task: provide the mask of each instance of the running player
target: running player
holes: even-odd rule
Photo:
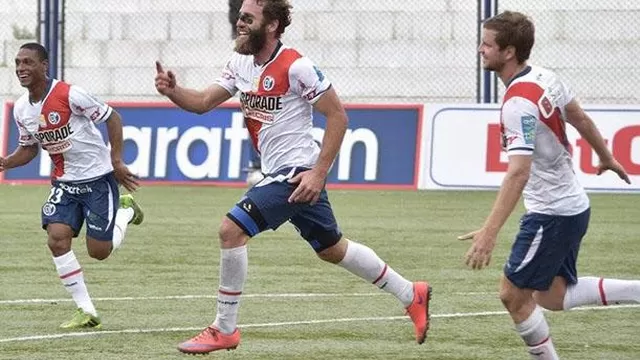
[[[290,23],[290,6],[287,0],[245,0],[241,7],[237,27],[236,52],[231,57],[220,79],[203,92],[178,86],[173,72],[165,71],[157,62],[156,89],[180,107],[190,112],[204,113],[213,109],[239,91],[241,105],[252,142],[261,155],[261,163],[265,178],[249,190],[222,220],[219,231],[221,252],[217,315],[214,322],[195,337],[179,345],[178,350],[187,353],[204,353],[224,349],[235,349],[241,340],[237,325],[237,313],[247,273],[247,243],[250,238],[268,229],[275,229],[289,220],[322,260],[339,265],[357,276],[394,295],[406,309],[414,324],[416,341],[421,344],[425,340],[429,323],[428,315],[430,288],[426,282],[410,282],[397,273],[365,245],[346,239],[338,227],[324,187],[328,171],[337,154],[347,127],[347,116],[334,88],[317,66],[297,51],[284,45],[279,38]],[[314,141],[312,135],[312,113],[314,109],[327,116],[327,125],[321,147]]]
[[[72,239],[77,236],[86,221],[86,244],[89,255],[98,260],[106,259],[123,242],[128,223],[139,224],[143,221],[143,213],[131,195],[119,196],[118,182],[131,192],[139,186],[137,180],[122,161],[122,123],[119,114],[109,106],[99,101],[79,87],[47,77],[48,54],[45,48],[37,43],[28,43],[21,46],[15,59],[16,73],[21,85],[29,90],[15,102],[13,114],[19,133],[19,145],[13,153],[5,158],[0,157],[0,172],[25,165],[36,157],[41,147],[48,152],[53,164],[50,193],[42,208],[42,226],[48,233],[48,242],[59,277],[78,308],[72,318],[59,326],[66,329],[101,327],[101,321],[86,287],[83,271],[71,247]],[[111,150],[107,147],[96,125],[106,122]]]
[[[611,169],[625,182],[630,183],[627,173],[613,157],[591,118],[583,111],[570,88],[550,70],[526,64],[534,43],[534,25],[524,14],[507,11],[484,21],[482,41],[478,50],[482,56],[485,70],[495,71],[506,87],[501,113],[502,143],[508,155],[508,169],[492,210],[481,229],[458,238],[472,239],[473,243],[466,255],[466,264],[475,269],[481,269],[489,264],[498,233],[523,194],[526,211],[523,217],[501,280],[500,298],[511,316],[517,331],[528,347],[532,359],[558,359],[541,307],[556,311],[565,310],[584,305],[606,305],[610,303],[640,302],[640,281],[629,281],[591,277],[577,277],[576,263],[581,242],[587,231],[590,214],[589,198],[578,181],[574,172],[565,129],[565,121],[575,127],[583,138],[587,140],[599,156],[599,174]]]

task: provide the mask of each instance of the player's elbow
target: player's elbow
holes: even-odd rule
[[[205,114],[208,110],[204,107],[197,107],[199,108],[195,108],[190,111],[196,114],[201,115]]]
[[[27,152],[28,150],[29,157],[29,161],[33,160],[39,153],[39,146],[37,145],[33,145],[26,147]]]
[[[565,115],[566,121],[576,129],[580,129],[588,123],[590,119],[586,113],[574,99],[565,107]]]
[[[510,169],[507,173],[507,177],[513,182],[520,183],[524,185],[529,180],[530,174],[530,168],[524,167],[517,167],[515,168]]]
[[[329,114],[328,113],[327,120],[327,121],[333,123],[333,125],[339,128],[346,129],[348,125],[348,118],[345,110],[341,108],[342,109],[337,109]]]

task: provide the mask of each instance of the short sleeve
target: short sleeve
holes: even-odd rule
[[[232,56],[225,66],[220,76],[214,83],[222,87],[229,92],[232,96],[235,95],[238,90],[236,86],[236,72],[234,69],[234,60],[235,56]]]
[[[331,86],[331,83],[318,67],[309,59],[305,57],[302,57],[294,62],[291,67],[289,75],[292,92],[305,99],[311,104],[315,103]]]
[[[506,149],[508,155],[532,155],[535,148],[536,134],[538,122],[538,111],[536,105],[526,99],[519,97],[513,97],[504,104],[502,110],[503,144]]]
[[[37,144],[38,140],[31,134],[17,115],[14,106],[14,111],[13,113],[16,125],[18,129],[18,142],[20,146],[31,146]]]
[[[112,112],[112,108],[110,106],[91,95],[82,88],[74,85],[70,87],[69,94],[69,102],[72,113],[82,116],[93,122],[95,125],[101,123],[107,120],[110,116]]]
[[[544,92],[538,101],[538,109],[543,118],[548,118],[552,115],[556,108],[560,109],[560,111],[564,111],[565,107],[575,98],[575,93],[570,87],[556,76],[554,76],[551,82],[546,87]]]

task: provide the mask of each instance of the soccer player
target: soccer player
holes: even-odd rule
[[[118,182],[131,192],[139,186],[137,180],[122,161],[122,149],[123,139],[121,118],[115,110],[87,93],[82,88],[47,77],[48,54],[45,48],[37,43],[26,43],[20,47],[15,59],[16,73],[20,84],[29,90],[16,101],[13,113],[19,132],[19,145],[15,151],[5,158],[0,157],[0,172],[25,165],[36,157],[40,146],[48,152],[53,164],[50,193],[41,210],[42,224],[48,235],[48,242],[59,277],[78,308],[72,318],[59,326],[66,329],[101,327],[101,321],[87,289],[82,269],[71,247],[73,237],[77,237],[82,226],[86,220],[86,244],[89,256],[102,261],[123,243],[128,223],[139,224],[143,221],[143,213],[131,194],[119,196]],[[96,124],[106,123],[111,149],[106,146]]]
[[[585,305],[604,305],[616,303],[640,302],[640,282],[590,277],[577,277],[576,262],[581,241],[586,233],[590,215],[589,198],[579,183],[573,169],[570,150],[565,131],[565,121],[575,127],[583,138],[587,140],[599,156],[598,174],[611,170],[626,182],[630,183],[627,173],[614,158],[592,120],[582,109],[570,88],[550,70],[526,64],[534,43],[534,24],[522,13],[506,11],[484,22],[482,40],[478,50],[482,57],[485,70],[495,71],[506,87],[501,113],[502,144],[508,155],[508,169],[491,212],[480,230],[461,236],[461,240],[472,239],[473,243],[466,255],[466,264],[474,269],[481,269],[489,264],[498,233],[523,194],[526,211],[523,217],[501,280],[500,298],[513,320],[517,331],[524,341],[533,359],[557,359],[558,355],[551,341],[549,329],[541,308],[558,311]]]
[[[195,337],[180,344],[177,349],[185,353],[204,353],[224,349],[235,349],[241,340],[237,327],[238,308],[247,274],[247,243],[250,238],[268,229],[274,230],[287,221],[292,223],[321,259],[339,266],[395,296],[406,309],[414,324],[416,341],[423,344],[428,331],[430,287],[426,282],[411,282],[392,270],[371,248],[345,238],[337,225],[325,188],[327,173],[339,150],[347,125],[347,116],[335,90],[328,79],[311,60],[281,43],[280,37],[290,23],[290,6],[287,0],[244,0],[237,25],[236,52],[232,55],[220,78],[203,92],[180,87],[173,72],[164,70],[158,62],[155,83],[157,91],[185,110],[196,113],[208,112],[238,92],[247,127],[253,144],[260,152],[263,171],[267,176],[254,187],[250,188],[222,220],[219,230],[221,252],[217,314],[214,322]],[[325,115],[328,122],[321,147],[314,141],[311,133],[313,108]]]

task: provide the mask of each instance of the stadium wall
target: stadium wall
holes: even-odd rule
[[[284,42],[299,49],[319,65],[343,98],[350,102],[387,103],[405,102],[409,103],[476,102],[478,66],[476,54],[478,25],[477,0],[312,0],[291,0],[294,7],[293,22],[284,35]],[[175,71],[182,85],[199,88],[207,86],[219,75],[231,52],[231,31],[226,0],[109,0],[103,1],[65,0],[63,58],[59,60],[65,80],[84,87],[104,99],[120,101],[162,101],[153,88],[154,60],[161,60],[167,68]],[[629,0],[601,1],[499,0],[500,10],[519,10],[531,15],[538,29],[531,62],[557,71],[576,91],[585,103],[640,103],[640,69],[636,61],[640,56],[640,2]],[[35,39],[37,21],[37,0],[0,0],[0,95],[15,100],[22,90],[14,79],[13,58],[20,44]]]

